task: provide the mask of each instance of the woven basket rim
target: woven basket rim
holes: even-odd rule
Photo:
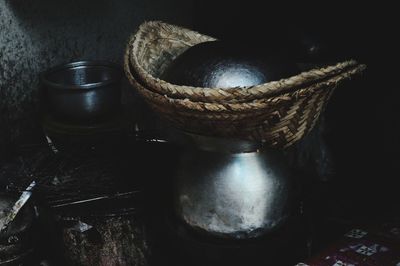
[[[130,83],[138,92],[155,112],[178,128],[188,130],[197,134],[224,137],[236,137],[261,141],[275,147],[288,147],[300,139],[312,129],[336,87],[343,81],[363,72],[366,66],[353,60],[346,61],[322,68],[316,68],[279,81],[273,81],[255,86],[230,88],[208,88],[177,85],[169,83],[156,77],[163,71],[174,58],[191,46],[213,38],[194,31],[159,21],[150,21],[142,24],[130,38],[125,51],[124,60],[124,69]],[[172,41],[156,39],[171,37]]]
[[[157,84],[162,87],[170,86],[180,91],[193,92],[197,94],[201,94],[203,99],[213,102],[218,101],[218,100],[206,94],[208,90],[219,90],[228,95],[232,93],[246,91],[246,93],[258,92],[258,91],[263,90],[267,87],[276,87],[278,88],[284,84],[293,84],[293,88],[284,90],[294,90],[298,88],[298,84],[294,84],[296,79],[307,77],[310,83],[314,83],[327,77],[326,73],[332,71],[334,72],[333,76],[338,75],[352,68],[357,68],[360,64],[356,61],[351,59],[321,68],[314,68],[310,70],[299,73],[290,77],[253,86],[224,88],[218,88],[199,87],[173,84],[152,75],[148,71],[144,69],[137,57],[136,53],[132,52],[135,47],[138,43],[143,41],[141,38],[145,31],[154,30],[158,27],[169,28],[174,28],[182,31],[186,31],[200,36],[206,39],[215,40],[217,39],[183,27],[170,24],[160,21],[148,21],[141,24],[136,32],[130,39],[127,48],[130,52],[130,60],[131,66],[139,75],[147,87],[153,87],[150,83]],[[260,94],[260,96],[251,98],[255,99],[278,94],[284,91],[276,89],[271,89],[269,92]],[[179,97],[179,93],[176,93],[174,98],[191,98],[183,96]],[[339,72],[335,72],[334,69],[339,69]],[[361,65],[364,69],[366,65]]]
[[[227,102],[223,103],[217,102],[212,102],[194,101],[188,98],[182,99],[173,98],[166,94],[161,94],[149,89],[140,80],[136,79],[131,71],[132,67],[129,60],[129,52],[127,52],[124,57],[124,68],[129,81],[132,85],[136,86],[141,91],[145,90],[147,94],[157,97],[161,97],[166,101],[168,101],[172,104],[186,105],[191,104],[192,106],[199,105],[204,105],[207,110],[207,106],[218,106],[218,110],[208,110],[206,111],[214,113],[233,112],[246,112],[246,108],[239,108],[244,105],[257,104],[263,104],[264,107],[261,106],[257,108],[252,107],[247,110],[247,112],[253,112],[259,110],[265,110],[267,105],[274,100],[283,102],[286,101],[291,101],[312,95],[315,91],[323,89],[326,87],[330,87],[335,86],[344,79],[345,79],[351,76],[353,72],[357,72],[361,66],[348,73],[346,77],[333,77],[323,82],[318,83],[311,86],[306,86],[299,88],[295,91],[285,92],[276,95],[272,95],[268,98],[256,99],[247,102],[235,103]],[[195,109],[197,108],[191,109],[188,107],[184,108],[188,110],[199,111]],[[134,82],[138,84],[132,84]]]

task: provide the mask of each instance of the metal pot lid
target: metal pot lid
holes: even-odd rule
[[[20,234],[28,230],[32,224],[34,219],[34,212],[32,208],[28,205],[24,206],[6,230],[0,234],[0,239],[4,239],[14,235]],[[0,194],[0,228],[2,228],[7,215],[17,200],[19,198],[4,194]]]

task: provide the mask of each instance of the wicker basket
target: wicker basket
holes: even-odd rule
[[[246,139],[262,141],[271,146],[283,147],[289,146],[301,138],[311,130],[333,91],[340,82],[362,72],[366,67],[352,60],[323,68],[311,70],[289,78],[245,88],[200,88],[174,85],[158,78],[173,60],[191,46],[202,42],[215,40],[214,38],[180,27],[156,21],[143,23],[131,38],[125,53],[124,68],[127,76],[133,87],[137,89],[151,107],[163,118],[182,130],[193,132],[198,134]]]

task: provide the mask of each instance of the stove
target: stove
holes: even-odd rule
[[[8,192],[17,194],[22,192],[34,179],[36,184],[33,200],[40,214],[39,230],[43,236],[35,252],[39,259],[53,265],[110,265],[114,264],[127,265],[220,265],[228,262],[232,265],[264,265],[273,261],[275,265],[290,265],[304,257],[307,251],[307,222],[304,215],[300,211],[286,224],[274,232],[263,237],[251,240],[229,240],[210,237],[193,230],[177,217],[173,209],[173,190],[172,179],[177,163],[176,159],[181,151],[175,146],[168,143],[152,143],[138,142],[128,122],[116,130],[94,130],[89,134],[79,134],[84,125],[68,125],[47,117],[43,123],[44,133],[43,142],[20,148],[16,162],[0,173],[5,180]]]
[[[38,232],[42,235],[35,251],[38,261],[44,260],[51,265],[109,265],[118,262],[124,265],[146,265],[148,249],[146,243],[143,219],[143,187],[139,173],[141,169],[132,170],[132,161],[139,160],[138,156],[128,156],[129,149],[138,146],[127,143],[128,136],[124,138],[110,138],[109,132],[92,131],[96,136],[96,141],[86,141],[87,136],[73,135],[71,131],[63,135],[55,135],[50,133],[43,138],[43,142],[21,148],[18,153],[17,159],[9,162],[8,166],[1,169],[0,174],[0,179],[6,186],[6,190],[13,195],[19,195],[34,179],[36,183],[32,199],[40,215]],[[106,136],[113,141],[104,142]],[[123,135],[119,129],[118,134]]]

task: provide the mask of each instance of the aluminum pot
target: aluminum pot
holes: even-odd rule
[[[291,176],[281,151],[259,148],[256,143],[238,140],[218,139],[201,136],[192,136],[197,147],[193,148],[188,148],[181,154],[175,178],[175,207],[177,215],[187,224],[198,231],[221,237],[240,239],[254,238],[275,230],[285,223],[291,213],[291,199],[292,191]]]
[[[45,72],[40,75],[40,79],[44,89],[44,97],[45,103],[53,114],[66,119],[77,121],[82,121],[95,120],[105,116],[109,115],[117,110],[120,104],[121,91],[120,84],[123,74],[122,69],[112,63],[99,61],[80,61],[58,66]]]
[[[176,167],[174,178],[174,207],[176,216],[186,225],[199,233],[221,238],[238,239],[247,239],[260,237],[278,229],[289,219],[294,211],[294,195],[292,174],[282,150],[276,150],[264,147],[260,142],[197,135],[172,128],[165,127],[167,134],[164,139],[145,138],[149,142],[172,142],[178,144],[182,147]]]

